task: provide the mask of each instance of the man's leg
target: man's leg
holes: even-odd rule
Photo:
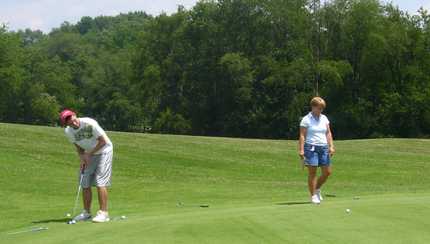
[[[84,208],[89,214],[91,209],[92,196],[92,192],[91,187],[87,187],[89,188],[83,188],[83,200]]]
[[[100,207],[100,210],[107,212],[108,207],[107,209],[108,194],[107,187],[97,187],[98,194],[98,198]]]
[[[95,177],[97,187],[99,204],[100,206],[100,210],[97,215],[92,221],[98,223],[100,223],[109,221],[108,208],[108,192],[107,187],[110,186],[112,167],[112,157],[113,153],[111,152],[104,153],[93,158],[97,161],[97,169],[95,173]]]
[[[97,184],[98,198],[101,212],[102,211],[107,212],[108,208],[108,186],[110,186],[112,170],[112,161],[113,153],[111,150],[110,152],[104,153],[100,155],[97,159],[98,159],[98,167],[96,171],[96,180]]]

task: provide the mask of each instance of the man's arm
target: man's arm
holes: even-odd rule
[[[105,138],[107,135],[97,122],[98,121],[93,120],[94,125],[93,126],[93,136],[94,134],[97,138],[98,143],[97,143],[96,147],[87,153],[90,157],[91,156],[93,155],[106,145],[106,141]]]
[[[90,156],[94,155],[94,154],[106,145],[106,141],[104,137],[105,136],[100,136],[97,138],[98,142],[95,148],[91,150],[91,151],[87,153]]]
[[[97,139],[98,143],[97,144],[92,150],[88,152],[84,152],[83,156],[85,160],[85,164],[82,166],[85,168],[90,164],[91,160],[91,156],[92,156],[98,151],[106,145],[106,141],[104,137],[103,136],[99,136]]]
[[[74,144],[76,148],[76,152],[77,151],[79,157],[82,158],[82,156],[85,152],[85,150],[75,143]]]
[[[85,169],[87,162],[87,160],[85,156],[85,150],[75,143],[74,144],[76,148],[76,150],[80,159],[80,167],[81,171]]]
[[[93,155],[102,148],[106,145],[106,141],[104,137],[102,136],[101,136],[97,138],[98,142],[95,148],[88,152],[85,152],[85,150],[75,143],[74,144],[78,153],[79,157],[81,161],[81,167],[80,165],[81,170],[85,169],[90,164],[91,160],[90,160],[92,155]]]

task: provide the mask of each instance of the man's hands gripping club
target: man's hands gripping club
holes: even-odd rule
[[[88,168],[91,162],[91,159],[92,155],[93,155],[106,145],[106,141],[103,136],[99,136],[101,137],[97,138],[98,142],[95,148],[92,150],[88,152],[84,152],[86,151],[78,145],[76,144],[75,144],[78,154],[80,158],[80,168],[82,173],[86,168]]]

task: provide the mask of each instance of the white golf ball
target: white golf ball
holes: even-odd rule
[[[121,219],[125,219],[127,217],[123,215],[122,217],[121,215]]]
[[[346,213],[350,213],[352,211],[350,209],[346,209]]]
[[[71,217],[71,214],[69,213],[66,214],[67,217]]]

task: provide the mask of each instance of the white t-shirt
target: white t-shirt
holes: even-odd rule
[[[300,127],[306,128],[307,130],[305,141],[308,145],[309,144],[316,146],[325,146],[328,144],[327,139],[326,132],[327,134],[327,126],[330,123],[328,119],[325,115],[321,114],[318,118],[313,116],[312,112],[310,112],[310,113],[303,117],[303,118],[300,124]]]
[[[79,118],[80,123],[80,127],[77,129],[73,129],[75,128],[69,126],[65,128],[65,133],[70,142],[76,144],[82,148],[87,152],[88,152],[95,148],[98,142],[97,138],[103,136],[106,142],[106,145],[94,154],[100,154],[111,151],[113,148],[112,142],[106,134],[106,133],[94,119],[88,118]]]

